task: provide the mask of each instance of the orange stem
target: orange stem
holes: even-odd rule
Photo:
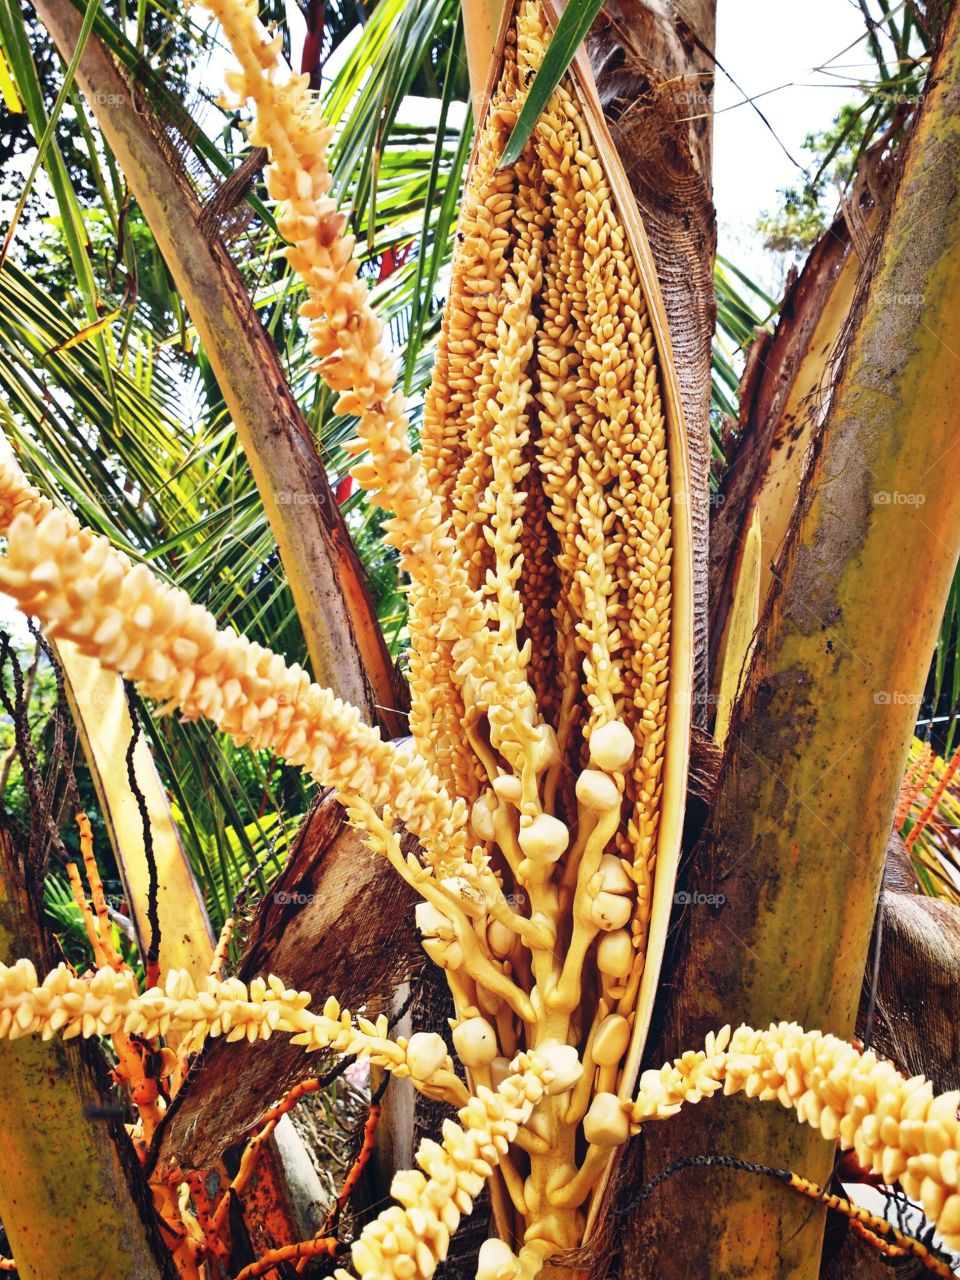
[[[231,1248],[228,1216],[216,1229],[214,1225],[214,1216],[219,1205],[228,1198],[228,1176],[221,1162],[214,1169],[192,1172],[186,1176],[185,1181],[189,1187],[195,1208],[198,1225],[203,1237],[203,1248],[205,1255],[217,1261],[224,1270],[229,1261]],[[208,1179],[213,1172],[219,1175],[218,1192],[211,1196],[208,1187]]]
[[[333,1222],[338,1220],[361,1176],[373,1152],[375,1135],[382,1109],[381,1104],[378,1102],[371,1105],[369,1114],[364,1127],[363,1139],[360,1150],[342,1186],[333,1214]]]
[[[905,841],[907,850],[911,852],[917,839],[928,823],[946,789],[960,766],[960,747],[958,747],[947,766],[927,804],[917,819]]]
[[[314,1257],[323,1255],[335,1258],[342,1247],[339,1240],[334,1237],[316,1237],[310,1240],[268,1251],[261,1258],[245,1267],[237,1276],[235,1280],[249,1280],[261,1276],[281,1263],[295,1261],[303,1263]]]
[[[822,1205],[846,1216],[853,1231],[879,1250],[892,1258],[909,1256],[917,1260],[929,1271],[948,1280],[956,1280],[954,1271],[933,1254],[922,1242],[901,1232],[890,1222],[840,1195],[827,1191],[808,1179],[793,1173],[788,1184],[795,1190]]]
[[[249,1183],[263,1148],[273,1133],[279,1120],[292,1109],[301,1098],[319,1088],[322,1082],[315,1076],[296,1084],[276,1106],[266,1113],[261,1122],[261,1127],[249,1142],[242,1155],[237,1173],[228,1190],[239,1195]],[[219,1201],[209,1221],[208,1236],[221,1234],[227,1220],[230,1198],[229,1191]]]
[[[209,972],[211,978],[221,979],[228,949],[233,933],[235,922],[232,916],[225,920],[213,955]]]
[[[902,786],[895,816],[895,830],[900,831],[918,795],[928,779],[933,766],[935,756],[929,743],[924,743],[920,755],[910,772],[909,778]]]
[[[91,825],[85,812],[81,811],[77,814],[76,819],[80,834],[80,846],[93,906],[96,912],[98,923],[98,931],[105,954],[114,968],[122,967],[122,957],[116,952],[112,942],[112,929],[101,879],[94,852]]]
[[[67,874],[74,900],[80,910],[86,934],[92,950],[97,968],[104,967],[107,962],[98,932],[95,918],[85,894],[77,863],[69,862],[66,867]]]
[[[321,1080],[316,1077],[311,1077],[293,1086],[280,1102],[263,1116],[260,1124],[265,1124],[271,1122],[276,1123],[282,1116],[286,1114],[305,1096],[318,1090],[321,1086]]]
[[[890,1240],[878,1234],[857,1218],[850,1218],[850,1225],[854,1232],[886,1257],[893,1259],[912,1257],[930,1272],[947,1280],[955,1280],[955,1272],[945,1263],[936,1257],[919,1241],[903,1236],[892,1227],[889,1229],[896,1239]]]

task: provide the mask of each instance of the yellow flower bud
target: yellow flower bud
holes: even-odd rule
[[[532,862],[554,862],[562,856],[569,844],[569,834],[566,824],[550,814],[541,813],[519,831],[518,842],[525,856]]]
[[[417,1032],[410,1037],[405,1052],[406,1062],[414,1079],[428,1082],[445,1063],[448,1055],[446,1045],[439,1034],[431,1032]]]
[[[455,1049],[462,1063],[469,1068],[488,1066],[498,1055],[499,1051],[495,1029],[486,1019],[478,1016],[467,1019],[454,1028],[452,1033]]]
[[[592,731],[589,741],[590,759],[599,769],[609,773],[622,772],[632,760],[636,746],[632,732],[624,722],[619,720],[612,720]]]
[[[604,812],[620,806],[620,794],[614,781],[608,774],[587,768],[579,775],[576,785],[576,793],[579,803],[585,808]]]
[[[622,1059],[628,1047],[630,1035],[630,1025],[627,1019],[621,1015],[610,1014],[600,1022],[593,1042],[592,1055],[598,1066],[616,1066]]]
[[[633,908],[632,900],[623,895],[600,891],[590,902],[590,918],[597,928],[606,931],[622,929],[630,920]]]
[[[625,979],[629,972],[633,962],[634,950],[630,934],[624,928],[602,935],[597,950],[597,967],[601,973],[613,978]]]
[[[600,867],[601,889],[607,893],[630,894],[634,891],[634,884],[620,858],[610,854],[604,854],[601,859]]]
[[[557,1041],[547,1041],[536,1049],[536,1058],[551,1078],[546,1083],[546,1091],[549,1097],[565,1092],[574,1086],[583,1074],[583,1067],[575,1046]]]
[[[605,1147],[615,1147],[625,1142],[629,1136],[629,1119],[626,1109],[617,1096],[611,1093],[599,1093],[594,1097],[583,1121],[584,1135],[589,1143]]]
[[[519,1274],[519,1259],[505,1242],[492,1236],[481,1244],[478,1256],[476,1276],[476,1280],[514,1280]]]

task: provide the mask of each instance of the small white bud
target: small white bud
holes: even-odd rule
[[[565,823],[553,816],[545,813],[540,813],[526,826],[521,828],[518,837],[518,843],[525,856],[533,862],[556,862],[567,849],[569,842],[569,833]]]
[[[493,790],[501,800],[514,805],[519,805],[522,797],[522,784],[520,779],[511,774],[502,774],[492,782]]]
[[[447,1049],[442,1037],[438,1033],[428,1032],[417,1032],[410,1037],[405,1051],[406,1061],[415,1080],[429,1081],[444,1064],[447,1057]]]
[[[462,1063],[469,1068],[487,1066],[498,1056],[499,1050],[494,1027],[483,1017],[474,1017],[465,1020],[453,1029],[452,1035],[455,1048]]]
[[[597,967],[601,973],[613,978],[625,979],[628,975],[634,958],[634,949],[630,935],[625,928],[602,935],[597,950]]]
[[[617,1014],[610,1014],[600,1022],[592,1047],[592,1056],[595,1063],[600,1066],[615,1066],[619,1064],[627,1049],[630,1036],[630,1027],[626,1018]]]
[[[536,740],[533,750],[534,767],[536,772],[540,773],[558,763],[560,759],[560,749],[556,733],[551,725],[545,723],[537,727],[536,734]]]
[[[603,854],[600,864],[601,889],[609,893],[628,894],[632,893],[634,885],[621,859],[615,855]]]
[[[620,805],[620,794],[614,781],[608,774],[587,768],[579,775],[576,785],[576,795],[579,802],[584,808],[600,811],[608,811]]]
[[[589,1143],[604,1147],[616,1147],[627,1141],[629,1135],[629,1118],[623,1105],[618,1097],[611,1093],[599,1093],[593,1099],[583,1122],[584,1135]]]
[[[633,902],[628,896],[601,891],[590,903],[590,918],[594,925],[601,930],[608,931],[621,929],[629,923],[633,909]]]
[[[448,917],[430,902],[420,902],[415,908],[415,919],[416,927],[425,938],[436,937],[449,939],[454,936],[451,923]]]
[[[612,720],[594,730],[589,741],[590,759],[599,769],[609,773],[622,772],[631,761],[635,751],[635,741],[632,733],[626,724],[619,720]]]
[[[493,841],[495,837],[494,814],[498,806],[495,797],[488,791],[484,791],[474,803],[471,810],[471,825],[475,834],[480,841]]]
[[[547,1041],[536,1049],[536,1058],[551,1073],[552,1078],[546,1085],[546,1092],[549,1097],[568,1091],[575,1085],[582,1075],[583,1068],[575,1046],[555,1041]]]
[[[478,1256],[476,1280],[514,1280],[519,1274],[519,1260],[506,1242],[496,1237],[490,1237],[481,1244]]]

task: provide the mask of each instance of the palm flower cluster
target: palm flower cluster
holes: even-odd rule
[[[501,1228],[548,1254],[581,1241],[588,1196],[602,1171],[582,1127],[594,1086],[617,1089],[635,1028],[656,868],[667,721],[672,588],[668,452],[658,352],[639,270],[586,119],[569,85],[558,88],[517,165],[501,174],[498,161],[549,34],[540,7],[525,2],[505,45],[501,79],[478,137],[433,386],[429,393],[421,456],[411,452],[394,363],[352,257],[352,240],[329,194],[328,130],[302,78],[282,73],[277,50],[248,0],[209,0],[240,65],[227,79],[238,100],[257,108],[251,139],[269,150],[268,184],[291,265],[306,283],[305,315],[320,372],[358,422],[354,476],[391,515],[387,528],[410,577],[412,748],[393,746],[299,668],[217,625],[209,613],[30,492],[12,460],[0,472],[0,510],[9,529],[0,580],[25,611],[139,685],[161,708],[209,718],[238,742],[271,749],[335,790],[366,837],[423,896],[416,919],[428,954],[447,970],[456,1008],[455,1044],[473,1089],[497,1087],[517,1054],[565,1045],[581,1064],[576,1091],[542,1106],[538,1132],[503,1152],[495,1201]],[[419,837],[421,857],[402,854],[395,821]]]
[[[311,994],[286,988],[278,978],[254,979],[248,986],[234,976],[221,981],[210,977],[198,991],[188,972],[170,969],[162,986],[139,992],[132,970],[103,966],[91,976],[79,977],[63,964],[50,971],[40,985],[32,962],[21,958],[13,967],[0,966],[0,1035],[10,1039],[36,1033],[46,1040],[59,1033],[65,1040],[78,1035],[112,1037],[120,1033],[154,1040],[171,1032],[183,1034],[182,1053],[199,1050],[208,1036],[225,1036],[228,1041],[269,1039],[275,1031],[287,1032],[308,1051],[331,1048],[341,1054],[360,1055],[402,1077],[411,1076],[418,1087],[451,1101],[464,1101],[464,1087],[455,1074],[441,1036],[431,1031],[393,1040],[386,1038],[387,1020],[383,1015],[374,1022],[361,1017],[356,1024],[333,997],[327,998],[319,1015],[310,1011]]]
[[[683,445],[668,344],[659,338],[657,285],[643,265],[642,229],[616,194],[590,110],[569,78],[552,95],[516,165],[501,169],[501,154],[543,56],[549,28],[537,0],[523,0],[503,44],[500,77],[479,128],[419,455],[411,450],[395,366],[353,258],[345,221],[331,198],[326,152],[331,137],[303,78],[286,74],[252,0],[203,0],[221,24],[239,64],[227,82],[240,105],[255,104],[251,141],[269,150],[268,183],[291,266],[304,280],[311,347],[342,412],[357,416],[354,477],[390,515],[386,529],[410,578],[411,745],[393,745],[301,669],[216,623],[215,617],[32,491],[13,459],[0,460],[0,522],[7,534],[0,586],[47,629],[138,684],[164,710],[209,719],[238,743],[271,750],[333,788],[367,841],[422,896],[415,915],[426,953],[446,971],[454,1003],[453,1042],[468,1083],[462,1084],[437,1034],[390,1040],[383,1022],[353,1021],[332,998],[320,1006],[276,979],[211,979],[199,989],[180,971],[141,994],[129,971],[107,966],[80,978],[61,966],[40,982],[28,961],[0,970],[0,1035],[176,1037],[184,1053],[211,1036],[255,1040],[286,1032],[307,1048],[361,1054],[460,1110],[392,1186],[396,1200],[353,1244],[353,1264],[362,1277],[430,1277],[487,1179],[499,1234],[480,1251],[480,1280],[531,1278],[551,1256],[580,1244],[612,1153],[639,1125],[720,1088],[778,1098],[829,1136],[866,1151],[885,1175],[920,1177],[910,1160],[955,1155],[956,1134],[939,1099],[930,1129],[912,1130],[915,1083],[830,1038],[788,1027],[726,1032],[633,1088],[672,890],[687,754],[689,644],[686,639]],[[947,1231],[955,1208],[949,1161],[920,1179],[939,1178]],[[403,853],[397,823],[419,838],[419,854]]]

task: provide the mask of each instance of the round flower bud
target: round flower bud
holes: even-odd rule
[[[491,1237],[484,1241],[480,1246],[477,1263],[476,1280],[512,1280],[519,1275],[519,1260],[507,1243],[499,1238]]]
[[[438,1033],[426,1032],[417,1032],[410,1037],[405,1050],[406,1062],[415,1080],[429,1081],[444,1064],[447,1057],[447,1049],[442,1037]]]
[[[493,1026],[485,1019],[479,1016],[465,1020],[453,1029],[452,1036],[457,1053],[464,1066],[471,1068],[489,1065],[498,1055],[498,1047],[496,1033]]]
[[[560,758],[560,749],[556,733],[551,725],[544,723],[535,730],[535,743],[532,749],[535,771],[539,773],[559,762]]]
[[[589,1143],[603,1147],[616,1147],[626,1142],[629,1136],[629,1118],[623,1105],[618,1097],[611,1093],[599,1093],[593,1099],[583,1121],[584,1135]]]
[[[618,1065],[622,1059],[628,1047],[630,1035],[630,1025],[626,1018],[617,1014],[610,1014],[601,1021],[597,1030],[592,1047],[593,1060],[597,1065],[610,1067]]]
[[[547,1041],[535,1050],[536,1058],[552,1075],[552,1080],[544,1086],[547,1095],[552,1096],[565,1092],[573,1087],[582,1076],[583,1068],[575,1046],[556,1041]]]
[[[424,938],[437,937],[450,939],[454,934],[449,918],[430,902],[420,902],[415,908],[415,922],[417,928]]]
[[[487,928],[487,940],[491,953],[499,959],[506,959],[512,952],[518,937],[509,927],[496,920],[492,920]]]
[[[625,979],[629,973],[634,957],[634,950],[629,932],[624,928],[603,935],[600,939],[597,951],[597,964],[599,971],[609,977]]]
[[[475,834],[479,840],[492,842],[495,838],[494,815],[497,808],[496,798],[488,791],[484,791],[474,803],[471,810],[471,825]]]
[[[556,862],[566,850],[569,842],[569,834],[566,824],[549,814],[540,813],[527,825],[519,830],[518,843],[526,858],[533,862]]]
[[[492,785],[494,791],[501,800],[514,805],[519,805],[522,797],[522,784],[520,779],[511,774],[503,774],[493,780]]]
[[[633,909],[632,899],[623,895],[601,891],[590,903],[590,919],[597,928],[606,931],[621,929],[629,922]]]
[[[632,759],[635,751],[635,741],[631,730],[621,720],[612,720],[594,730],[589,741],[590,758],[597,768],[610,773],[623,771]]]
[[[620,858],[611,854],[603,854],[600,864],[601,889],[607,893],[630,894],[634,890],[634,884]]]
[[[576,795],[580,804],[587,809],[606,811],[619,806],[620,794],[614,781],[608,774],[587,768],[579,775],[576,785]]]

